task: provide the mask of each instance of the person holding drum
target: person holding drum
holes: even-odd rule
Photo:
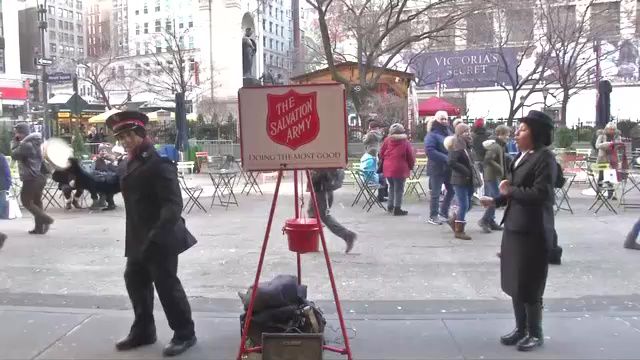
[[[196,244],[196,240],[187,229],[184,220],[181,216],[183,204],[175,165],[171,160],[160,157],[146,133],[145,127],[149,120],[145,114],[134,111],[124,111],[111,115],[105,122],[113,131],[115,136],[124,146],[128,155],[125,172],[120,180],[121,190],[125,205],[126,223],[125,255],[127,260],[124,276],[127,290],[132,304],[135,316],[129,335],[115,345],[120,352],[155,343],[157,339],[153,312],[154,292],[155,287],[174,336],[163,352],[164,356],[173,356],[181,354],[193,346],[197,341],[189,302],[177,274],[178,255]]]
[[[44,210],[42,202],[43,191],[46,184],[46,178],[48,171],[44,164],[44,160],[41,148],[42,142],[42,136],[38,133],[31,133],[29,124],[25,123],[18,123],[14,128],[15,136],[11,143],[12,154],[12,158],[18,162],[19,175],[23,184],[20,195],[23,206],[34,216],[35,224],[35,228],[28,233],[33,234],[46,234],[50,226],[54,221]]]

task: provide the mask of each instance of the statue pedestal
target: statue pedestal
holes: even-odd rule
[[[244,77],[243,80],[243,86],[246,87],[251,87],[262,86],[262,84],[260,80],[252,77]]]

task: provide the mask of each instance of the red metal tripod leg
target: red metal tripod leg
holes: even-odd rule
[[[299,196],[298,177],[298,171],[294,169],[294,200],[295,218],[300,218]],[[301,272],[301,257],[300,253],[296,253],[297,263],[297,269],[298,285],[302,285]]]
[[[334,276],[326,242],[322,225],[315,191],[312,185],[310,188],[311,200],[313,204],[315,212],[315,215],[319,225],[319,230],[326,264],[331,284],[336,307],[344,341],[345,349],[339,353],[347,355],[348,360],[352,360],[352,355],[348,338],[341,305],[336,286]],[[307,181],[312,184],[310,171],[306,170]],[[332,351],[338,350],[328,347]]]
[[[241,360],[242,355],[246,353],[246,349],[245,345],[254,307],[255,298],[257,293],[258,285],[269,238],[272,224],[277,202],[283,171],[279,169],[277,178],[275,192],[273,198],[269,216],[266,230],[260,255],[256,274],[253,285],[253,289],[242,333],[240,347],[237,360]]]

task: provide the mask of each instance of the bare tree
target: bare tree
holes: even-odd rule
[[[590,0],[577,8],[574,1],[566,0],[540,0],[538,9],[544,26],[544,40],[548,45],[550,53],[547,65],[549,71],[545,77],[546,81],[557,85],[559,90],[551,92],[552,96],[558,100],[561,106],[560,113],[560,125],[565,127],[567,120],[567,108],[570,98],[588,88],[592,88],[601,70],[600,61],[617,50],[617,42],[620,31],[619,25],[620,21],[612,21],[611,16],[620,16],[620,10],[610,11],[608,3],[599,4],[597,0]],[[608,41],[616,45],[607,46],[602,41]]]
[[[170,28],[168,25],[162,32],[156,34],[151,41],[145,44],[145,53],[152,62],[149,67],[138,67],[137,72],[138,73],[137,80],[148,88],[149,91],[165,97],[169,94],[174,94],[181,93],[186,95],[193,91],[196,86],[194,79],[196,72],[196,63],[193,57],[194,52],[189,43],[185,44],[186,38],[191,28],[188,28],[184,31],[176,31],[175,21]]]
[[[507,122],[508,126],[513,126],[513,120],[523,107],[528,98],[535,93],[542,91],[545,85],[544,78],[550,54],[550,48],[536,28],[538,24],[530,20],[534,18],[534,10],[533,1],[506,1],[500,3],[495,15],[497,16],[496,53],[500,59],[498,67],[499,78],[507,81],[498,81],[498,86],[505,91],[509,99],[509,114]]]
[[[371,0],[305,0],[318,14],[318,24],[324,57],[334,80],[345,85],[360,116],[369,112],[366,108],[367,99],[376,88],[379,80],[386,68],[396,61],[401,52],[416,44],[440,38],[468,14],[478,10],[478,2],[469,1],[462,5],[456,0],[420,1],[398,0],[377,1]],[[336,66],[336,45],[340,40],[339,36],[346,36],[355,42],[355,54],[349,54],[359,65],[359,80],[357,84],[352,84],[340,74]],[[440,21],[430,21],[430,17],[437,16]]]
[[[103,101],[107,109],[112,109],[114,105],[120,104],[112,104],[109,94],[113,91],[124,92],[130,96],[135,88],[132,70],[124,63],[113,55],[109,53],[109,55],[102,58],[98,58],[84,59],[77,62],[82,68],[77,79],[86,82],[96,90],[99,100]]]

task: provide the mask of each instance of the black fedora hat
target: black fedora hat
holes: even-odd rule
[[[543,112],[535,110],[530,110],[528,114],[520,121],[525,123],[530,124],[540,125],[548,127],[552,129],[554,128],[554,123],[550,116]]]

